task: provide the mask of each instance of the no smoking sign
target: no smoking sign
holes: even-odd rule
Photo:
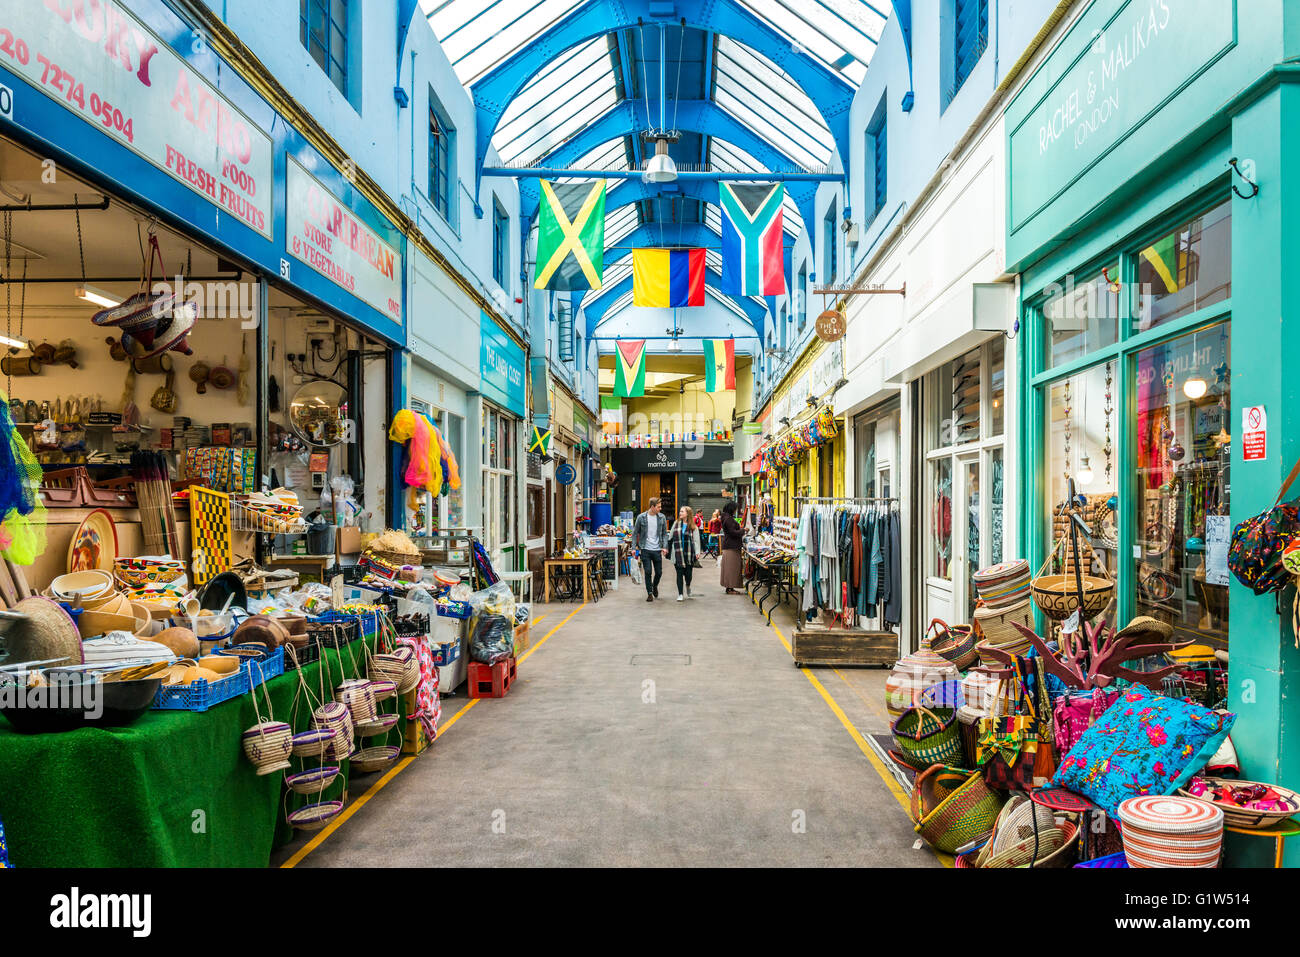
[[[1244,407],[1242,425],[1243,439],[1242,444],[1244,460],[1264,460],[1267,455],[1267,417],[1263,406]]]

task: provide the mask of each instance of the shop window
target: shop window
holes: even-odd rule
[[[930,462],[928,466],[928,499],[931,504],[929,523],[929,534],[930,542],[928,575],[935,578],[951,580],[952,538],[952,458],[944,457]]]
[[[429,174],[428,197],[430,202],[449,224],[454,226],[453,207],[453,190],[455,186],[455,130],[446,117],[446,113],[442,110],[431,87],[429,93]]]
[[[865,421],[860,419],[856,425],[855,446],[857,451],[856,476],[857,494],[862,497],[877,497],[876,477],[877,452],[876,447],[876,421]]]
[[[528,490],[528,538],[533,540],[540,539],[545,536],[546,503],[544,486],[529,485]]]
[[[349,97],[348,76],[348,26],[349,0],[300,0],[300,41],[344,97]]]
[[[574,328],[572,304],[569,300],[556,297],[554,304],[554,314],[557,325],[557,353],[559,361],[570,362],[574,361]]]
[[[1146,330],[1227,299],[1231,291],[1231,242],[1230,201],[1226,201],[1205,214],[1195,217],[1136,253],[1135,326],[1140,330]]]
[[[1005,360],[1005,344],[1003,338],[997,338],[990,346],[989,374],[990,384],[990,436],[1003,436],[1005,429],[1005,381],[1006,377]]]
[[[1112,263],[1094,274],[1077,281],[1073,275],[1067,277],[1050,291],[1042,309],[1047,326],[1048,365],[1054,367],[1070,362],[1103,347],[1114,345],[1119,339],[1120,285],[1118,263]]]
[[[1181,639],[1227,638],[1228,612],[1229,474],[1230,451],[1229,326],[1225,323],[1142,350],[1134,358],[1137,421],[1133,439],[1135,447],[1133,576],[1137,614],[1153,616],[1173,624]]]
[[[945,364],[930,376],[931,403],[927,426],[927,450],[943,448],[976,440],[980,437],[981,369],[981,350],[977,348]]]
[[[492,263],[493,277],[497,284],[505,290],[510,291],[507,283],[509,232],[509,218],[494,195],[493,200],[493,259]]]

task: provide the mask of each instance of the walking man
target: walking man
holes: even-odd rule
[[[647,602],[651,602],[658,596],[659,584],[663,574],[662,559],[662,550],[667,546],[667,519],[662,514],[659,498],[650,498],[647,511],[638,516],[634,524],[633,545],[639,551],[644,573],[647,592]]]

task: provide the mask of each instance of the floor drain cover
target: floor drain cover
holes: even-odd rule
[[[691,656],[682,654],[643,654],[631,656],[630,664],[635,665],[691,665]]]

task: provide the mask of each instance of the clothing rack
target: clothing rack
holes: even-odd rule
[[[797,503],[824,504],[850,504],[883,502],[896,503],[900,500],[895,497],[811,497],[797,496],[792,500]]]

